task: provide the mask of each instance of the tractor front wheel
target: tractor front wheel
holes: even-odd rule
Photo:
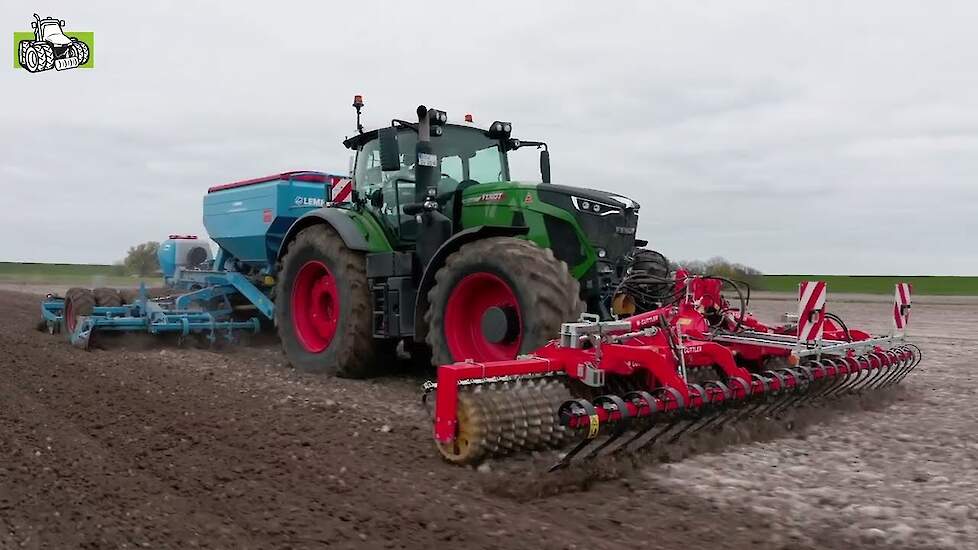
[[[73,39],[71,44],[72,52],[78,59],[79,66],[84,65],[88,61],[90,54],[90,49],[86,43],[77,39]]]
[[[48,70],[54,67],[55,62],[54,55],[54,51],[50,44],[40,42],[33,45],[27,54],[27,60],[28,64],[25,68],[31,72],[40,72]]]
[[[506,360],[531,351],[557,337],[562,323],[576,320],[585,308],[579,297],[579,283],[570,273],[566,263],[555,258],[551,250],[542,248],[529,241],[510,237],[494,237],[467,244],[448,257],[446,263],[436,274],[436,283],[428,294],[430,306],[424,317],[428,325],[427,341],[432,350],[434,365],[441,365],[468,359],[479,361]]]
[[[364,255],[349,249],[334,230],[324,225],[317,225],[301,231],[289,246],[282,263],[276,295],[276,324],[284,351],[292,365],[300,370],[356,378],[368,377],[378,372],[381,362],[389,357],[383,352],[392,347],[383,342],[375,342],[372,336],[372,312]]]

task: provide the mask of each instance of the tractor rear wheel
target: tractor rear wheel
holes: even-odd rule
[[[579,283],[570,273],[566,263],[557,259],[551,251],[526,240],[509,237],[494,237],[466,244],[448,258],[445,264],[436,274],[436,282],[428,295],[430,305],[425,315],[428,331],[426,339],[432,350],[432,361],[436,366],[469,359],[480,361],[511,359],[535,349],[557,337],[562,323],[577,320],[585,307],[579,296]]]
[[[350,250],[336,231],[324,225],[317,225],[301,231],[289,246],[283,259],[276,296],[276,324],[284,352],[294,367],[304,371],[339,375],[343,377],[362,378],[376,374],[382,367],[381,362],[392,359],[388,352],[394,348],[384,342],[376,342],[372,335],[372,312],[364,254]]]
[[[63,316],[63,325],[62,330],[69,342],[79,322],[79,317],[91,315],[96,304],[95,296],[90,289],[77,288],[71,288],[65,293]]]
[[[41,42],[42,43],[36,43],[32,46],[32,50],[37,54],[37,65],[35,70],[30,72],[39,72],[48,70],[54,67],[55,62],[54,55],[54,50],[50,44]]]
[[[31,46],[31,42],[28,40],[21,40],[18,45],[18,62],[22,67],[26,68],[26,56]]]
[[[30,73],[40,72],[41,60],[37,50],[32,46],[26,49],[23,55],[23,60],[20,65]]]

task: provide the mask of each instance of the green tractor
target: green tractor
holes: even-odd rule
[[[311,211],[295,223],[282,240],[276,297],[276,325],[287,356],[298,369],[356,377],[368,376],[394,357],[399,342],[407,352],[439,365],[470,359],[480,361],[511,359],[536,348],[558,334],[561,323],[577,319],[585,310],[604,318],[651,307],[656,295],[670,290],[663,277],[669,269],[663,256],[635,247],[647,244],[636,239],[639,204],[617,194],[551,184],[549,154],[545,142],[515,140],[508,122],[493,122],[486,130],[471,123],[449,124],[444,112],[419,106],[417,122],[394,120],[389,126],[365,132],[360,122],[362,98],[355,97],[358,133],[343,143],[355,153],[352,200]],[[541,183],[516,182],[510,178],[509,153],[529,146],[540,150]]]

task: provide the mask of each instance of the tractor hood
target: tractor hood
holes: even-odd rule
[[[560,194],[570,196],[575,209],[582,209],[585,201],[592,210],[594,202],[599,205],[599,209],[609,207],[614,210],[638,212],[640,206],[637,202],[629,198],[609,192],[571,186],[552,184],[538,184],[538,191],[549,194]]]
[[[66,46],[71,44],[71,40],[65,35],[59,32],[55,32],[45,36],[45,40],[55,46]]]

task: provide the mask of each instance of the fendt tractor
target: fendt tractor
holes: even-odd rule
[[[362,99],[356,95],[357,133],[343,142],[356,155],[351,179],[315,172],[293,172],[212,187],[204,198],[204,225],[218,248],[215,256],[193,236],[172,236],[160,246],[160,262],[167,290],[126,297],[111,289],[70,289],[64,297],[50,295],[41,306],[43,329],[64,332],[71,343],[87,348],[96,333],[138,331],[233,342],[241,332],[254,331],[273,320],[288,360],[299,369],[361,378],[390,367],[401,352],[438,366],[437,383],[425,383],[424,398],[432,397],[436,448],[451,463],[470,464],[491,455],[564,446],[576,433],[582,440],[556,465],[642,447],[751,415],[773,416],[792,406],[896,384],[921,362],[920,350],[903,339],[910,308],[910,285],[897,284],[890,336],[872,336],[826,311],[824,282],[801,283],[798,315],[777,324],[764,324],[749,314],[750,291],[742,282],[672,270],[665,258],[636,238],[639,204],[618,194],[552,184],[547,144],[513,138],[511,123],[496,121],[482,129],[470,120],[449,125],[445,112],[418,106],[417,121],[393,120],[390,125],[365,132],[361,123]],[[511,180],[509,154],[524,148],[538,149],[542,184]]]
[[[448,124],[445,112],[421,107],[417,109],[418,122],[394,120],[389,127],[359,132],[343,144],[355,152],[353,200],[309,212],[289,229],[280,257],[279,292],[290,299],[277,301],[277,321],[283,345],[291,361],[301,368],[357,376],[367,375],[403,339],[415,354],[430,351],[435,365],[464,360],[511,359],[540,345],[557,333],[562,322],[577,319],[585,309],[609,318],[615,291],[635,260],[655,261],[659,256],[635,251],[638,203],[610,193],[550,184],[549,152],[543,142],[513,139],[511,123],[496,121],[485,130],[470,123]],[[524,147],[539,147],[542,184],[511,181],[508,154]],[[362,101],[357,98],[358,124]]]

